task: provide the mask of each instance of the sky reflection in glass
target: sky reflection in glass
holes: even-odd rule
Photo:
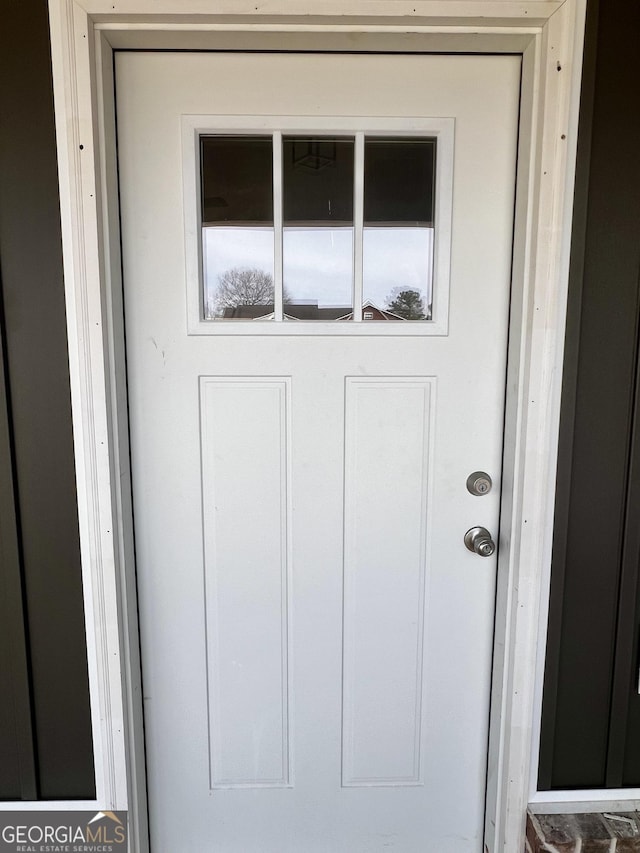
[[[286,304],[317,302],[318,307],[342,307],[345,313],[351,312],[353,271],[353,228],[284,228],[283,241],[285,314],[292,314],[287,309]]]
[[[386,309],[399,291],[410,290],[418,292],[421,296],[425,318],[430,318],[430,309],[432,297],[432,284],[434,229],[426,227],[365,227],[363,238],[363,299],[365,304],[372,303],[378,308]]]
[[[273,309],[274,237],[274,227],[232,227],[217,226],[203,228],[204,318],[208,319],[225,318],[225,306],[220,298],[219,289],[221,278],[230,271],[236,271],[241,274],[248,271],[257,270],[271,279],[271,292],[269,298],[263,303]],[[237,306],[243,303],[242,297],[240,293],[235,301]],[[230,313],[226,310],[227,319]],[[261,311],[262,315],[269,312]]]

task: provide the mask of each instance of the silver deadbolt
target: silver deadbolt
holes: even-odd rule
[[[487,529],[479,526],[471,528],[465,533],[464,541],[466,548],[482,557],[490,557],[495,553],[496,545]]]
[[[467,489],[472,495],[481,496],[488,494],[492,487],[492,482],[491,477],[486,473],[481,471],[477,471],[469,475],[466,484]]]

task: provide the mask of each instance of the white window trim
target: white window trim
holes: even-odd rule
[[[453,183],[454,136],[455,120],[450,118],[311,117],[273,116],[228,116],[184,115],[181,122],[182,144],[184,229],[187,300],[187,327],[189,335],[259,335],[404,336],[447,336],[448,329]],[[324,135],[331,133],[355,137],[355,180],[357,191],[354,196],[354,281],[353,302],[354,322],[339,324],[327,322],[293,323],[222,322],[202,319],[201,310],[203,272],[200,203],[200,136],[214,133],[267,135],[310,134]],[[364,136],[433,137],[437,142],[434,206],[435,234],[432,280],[432,320],[408,323],[384,323],[363,325],[358,315],[362,309],[362,289],[363,185],[364,155]],[[282,231],[280,195],[282,191],[279,146],[274,136],[274,180],[275,282],[282,281],[282,241],[277,238]],[[282,304],[275,304],[275,317],[282,316]],[[282,300],[282,291],[276,286],[276,298]]]
[[[535,814],[580,813],[610,811],[621,811],[625,812],[636,811],[640,809],[640,788],[615,789],[595,789],[543,791],[532,794],[529,804],[529,809]]]
[[[582,50],[586,0],[324,0],[269,0],[258,8],[247,0],[49,0],[74,438],[98,808],[129,809],[132,851],[148,851],[143,736],[129,479],[114,124],[112,52],[114,48],[233,49],[354,49],[389,51],[511,52],[523,55],[523,79],[513,272],[515,282],[510,337],[501,540],[498,586],[485,839],[488,853],[522,850],[525,811],[535,774],[540,708],[540,661],[545,643],[563,348]]]
[[[37,801],[4,801],[0,803],[0,812],[6,811],[17,812],[31,812],[35,811],[39,812],[90,811],[97,811],[103,809],[98,800],[39,800]]]

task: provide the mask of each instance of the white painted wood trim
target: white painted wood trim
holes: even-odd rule
[[[93,68],[90,52],[91,33],[85,13],[72,2],[53,3],[50,9],[51,40],[57,138],[67,326],[83,590],[86,623],[89,681],[96,778],[96,799],[102,809],[127,809],[126,761],[125,756],[121,658],[122,650],[119,623],[120,602],[116,582],[110,467],[111,463],[102,311],[101,304],[101,241],[97,195],[100,179],[96,171],[95,106],[92,88]]]
[[[282,132],[278,130],[273,132],[273,201],[274,219],[273,223],[274,235],[274,319],[278,322],[283,321],[284,307],[283,230],[283,182],[282,177],[283,173],[282,156]]]
[[[531,802],[536,797],[538,777],[545,661],[551,581],[551,560],[553,521],[553,511],[549,513],[546,550],[547,556],[542,565],[541,591],[538,618],[538,643],[533,691],[533,721],[529,783]],[[571,77],[571,86],[565,97],[569,99],[568,110],[567,139],[571,147],[567,153],[572,168],[565,171],[565,220],[571,222],[572,215],[575,165],[579,117],[580,85],[582,69],[583,37],[586,9],[579,9],[575,11],[578,17],[573,39],[570,31],[565,34],[565,50],[567,55],[572,54],[571,66],[567,69]],[[554,449],[553,489],[555,489],[561,384],[559,380],[554,390],[554,408],[557,412],[557,425],[554,431]],[[570,240],[562,246],[561,268],[563,279],[568,284],[570,253]],[[571,794],[578,802],[582,796],[592,799],[606,800],[610,797],[597,791],[575,792]],[[610,798],[624,799],[623,794],[611,788]],[[566,326],[566,297],[562,307],[563,314],[562,327]],[[629,788],[628,799],[634,798],[633,790]],[[543,797],[550,792],[540,792]],[[558,57],[555,66],[562,60]]]
[[[353,321],[357,323],[362,321],[363,314],[364,266],[363,262],[364,254],[364,188],[365,152],[365,131],[360,131],[355,134],[354,165],[354,203],[353,226],[354,230],[353,257]]]
[[[503,505],[501,543],[508,566],[499,567],[489,764],[488,808],[486,834],[490,851],[523,849],[522,833],[532,767],[532,741],[540,710],[535,701],[538,664],[546,644],[546,616],[551,558],[559,418],[580,82],[585,4],[567,2],[549,21],[523,57],[522,144],[518,178],[514,256],[514,282],[522,277],[521,305],[514,288],[507,401]],[[510,392],[514,360],[519,363],[516,395]],[[517,312],[522,316],[521,335],[515,338]]]
[[[50,12],[71,382],[91,699],[99,808],[127,808],[144,802],[142,743],[131,538],[131,515],[126,494],[128,476],[118,299],[119,275],[113,175],[109,175],[113,130],[109,97],[98,94],[100,79],[93,42],[131,47],[206,46],[223,37],[235,46],[262,33],[276,41],[282,32],[303,40],[310,32],[328,39],[356,31],[400,45],[411,36],[411,48],[524,52],[523,129],[529,136],[520,167],[514,270],[523,297],[514,300],[505,457],[505,480],[488,791],[486,845],[490,853],[522,850],[525,807],[528,799],[536,705],[536,669],[544,640],[556,455],[581,52],[585,0],[385,0],[328,0],[320,6],[315,0],[269,0],[261,5],[237,0],[50,0]],[[144,850],[148,843],[142,818],[132,829],[133,849]]]
[[[103,250],[105,254],[103,290],[106,322],[110,427],[112,439],[111,451],[112,487],[115,510],[113,533],[116,559],[115,565],[120,601],[122,672],[124,695],[124,737],[127,766],[127,792],[130,850],[134,853],[148,853],[148,812],[146,790],[146,771],[138,615],[132,512],[128,411],[121,269],[120,222],[116,141],[113,51],[103,38],[95,33],[97,128],[99,142],[100,202]]]
[[[51,800],[45,801],[6,801],[0,802],[0,814],[3,812],[27,812],[38,811],[45,812],[49,811],[53,812],[102,810],[104,807],[99,804],[98,800],[65,800],[63,801]]]
[[[267,0],[258,5],[252,0],[81,0],[79,4],[87,15],[96,21],[114,23],[127,28],[134,24],[160,24],[169,29],[193,16],[212,19],[232,16],[242,21],[248,18],[269,18],[275,16],[283,22],[297,16],[312,16],[315,21],[335,21],[364,18],[393,19],[426,19],[431,23],[438,23],[444,20],[471,25],[480,22],[486,27],[488,19],[493,19],[494,31],[511,23],[517,26],[532,21],[531,26],[542,26],[563,4],[565,0],[474,0],[378,0],[324,0],[321,6],[314,0]],[[127,16],[133,16],[134,20],[127,20]]]
[[[626,812],[640,810],[640,788],[629,788],[625,789],[602,789],[545,791],[534,794],[531,798],[528,809],[535,814],[553,814],[598,812],[609,811],[614,812],[621,811]]]

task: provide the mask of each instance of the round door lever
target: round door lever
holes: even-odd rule
[[[491,557],[495,552],[496,546],[488,530],[484,527],[478,526],[470,529],[465,533],[464,540],[466,548],[482,557]]]

